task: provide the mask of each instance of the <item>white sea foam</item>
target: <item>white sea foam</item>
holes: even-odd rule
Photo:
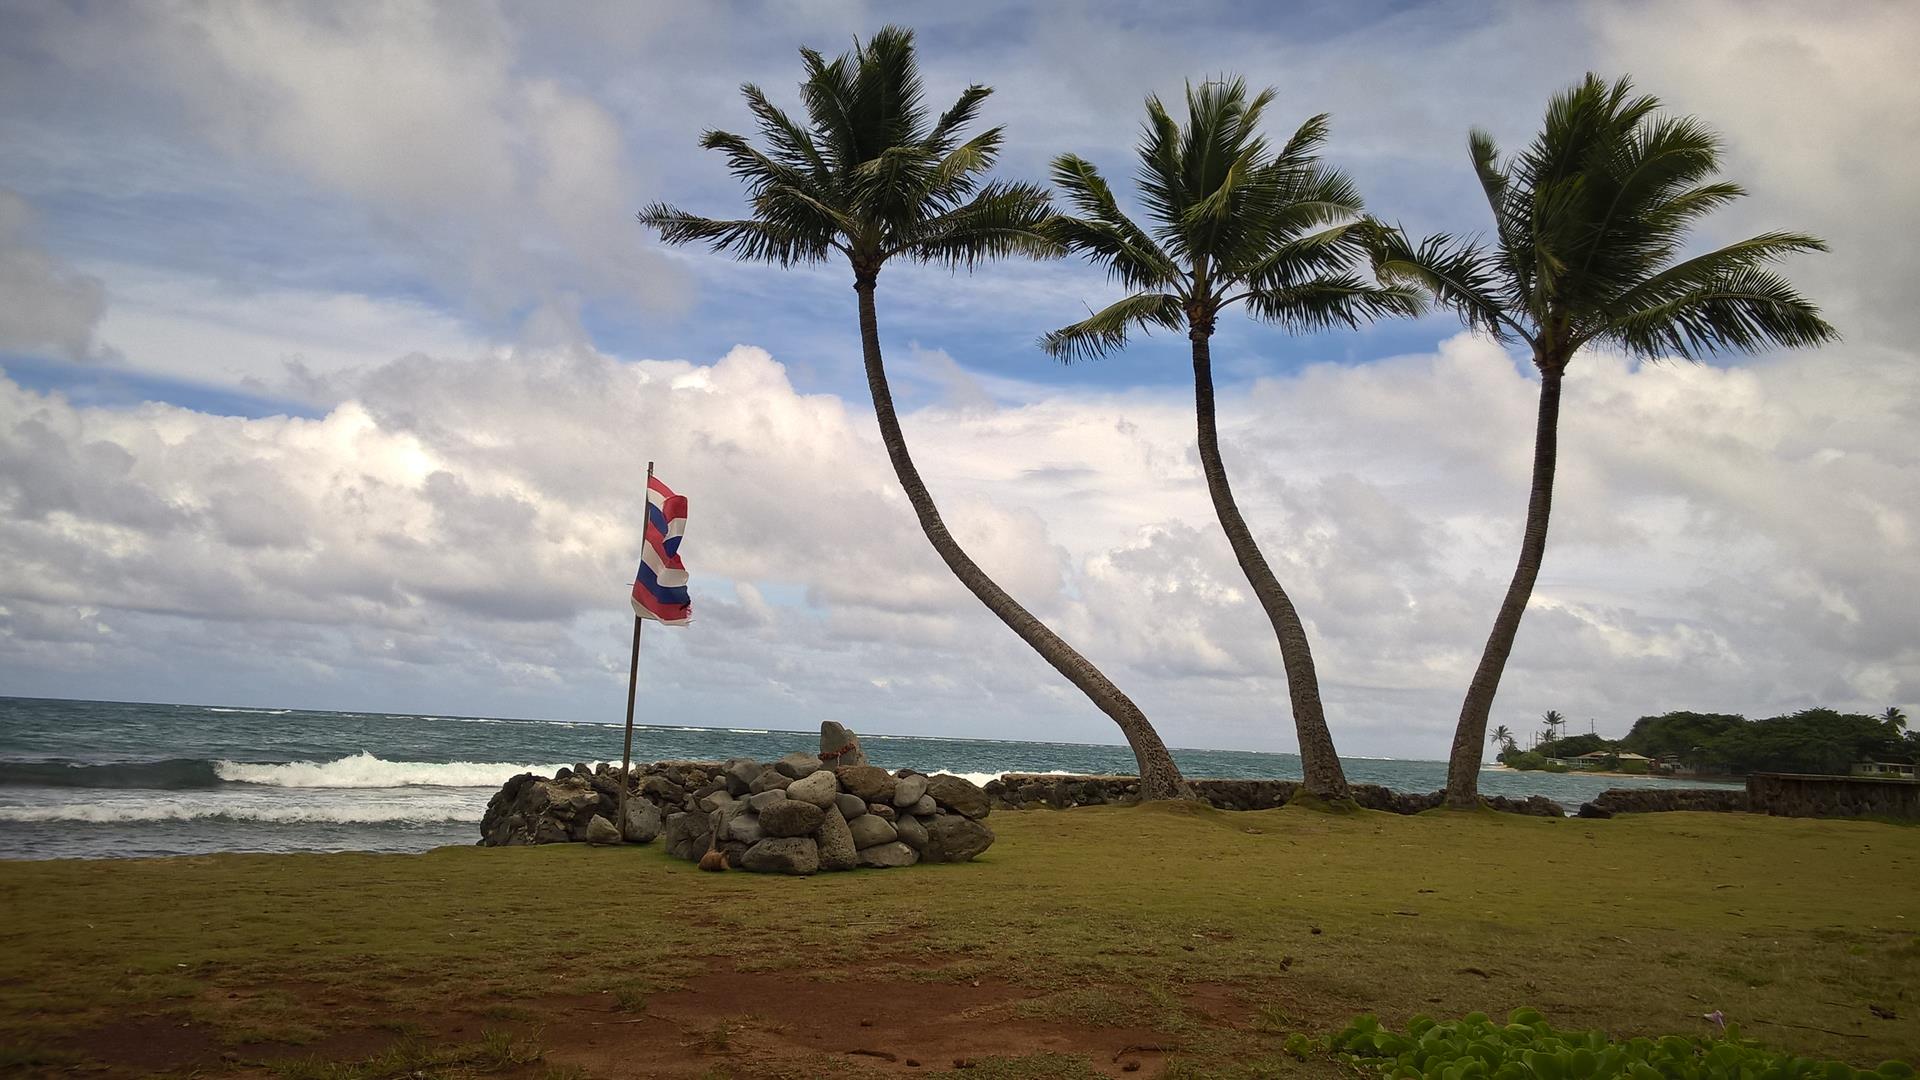
[[[561,765],[487,762],[465,762],[437,763],[384,760],[365,752],[327,762],[306,761],[276,764],[249,764],[222,760],[215,762],[215,774],[225,781],[291,788],[389,788],[418,786],[441,787],[496,787],[512,776],[528,771],[551,776]]]
[[[292,711],[288,709],[263,709],[228,707],[205,706],[203,710],[218,713],[228,713],[262,715],[286,715]]]
[[[251,822],[277,824],[426,824],[467,821],[477,822],[485,804],[472,799],[420,797],[385,799],[354,797],[250,798],[207,794],[175,797],[108,798],[23,806],[0,806],[0,822],[40,823],[63,822],[126,824],[201,821]]]

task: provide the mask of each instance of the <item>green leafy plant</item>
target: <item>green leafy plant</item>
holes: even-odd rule
[[[1329,1050],[1360,1068],[1391,1078],[1522,1080],[1592,1080],[1623,1076],[1638,1080],[1712,1080],[1741,1078],[1843,1080],[1891,1080],[1916,1076],[1913,1067],[1893,1060],[1874,1070],[1859,1070],[1840,1062],[1821,1062],[1771,1051],[1740,1038],[1737,1027],[1729,1024],[1717,1038],[1670,1036],[1616,1042],[1599,1032],[1555,1031],[1537,1010],[1523,1007],[1512,1012],[1504,1026],[1477,1012],[1458,1020],[1441,1022],[1419,1015],[1410,1020],[1405,1033],[1392,1032],[1371,1015],[1363,1015],[1329,1040]]]

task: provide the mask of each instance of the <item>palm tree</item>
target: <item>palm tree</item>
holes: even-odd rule
[[[1903,732],[1907,725],[1907,715],[1897,706],[1890,706],[1881,714],[1880,719],[1888,728],[1892,732],[1896,734]]]
[[[1546,730],[1546,741],[1553,741],[1559,728],[1565,724],[1564,716],[1556,710],[1550,710],[1543,714],[1542,720]]]
[[[1047,191],[1035,185],[986,180],[1003,140],[1000,127],[961,139],[991,89],[970,85],[952,107],[929,123],[910,30],[890,26],[831,61],[813,49],[801,49],[806,77],[800,88],[807,121],[795,122],[751,83],[742,88],[766,149],[734,133],[708,131],[701,145],[724,152],[731,171],[747,187],[752,216],[733,220],[708,219],[656,202],[638,215],[670,244],[702,242],[739,259],[789,266],[845,257],[853,272],[866,374],[887,454],[928,541],[964,586],[1120,726],[1138,761],[1143,798],[1191,797],[1166,747],[1140,709],[1099,670],[994,583],[952,538],[911,458],[898,421],[880,348],[875,301],[877,275],[891,259],[963,268],[998,256],[1058,256],[1060,249],[1041,229],[1051,212]]]
[[[1502,744],[1504,750],[1511,751],[1516,748],[1515,740],[1510,728],[1503,724],[1496,727],[1490,737],[1493,742]]]
[[[1133,329],[1184,331],[1191,342],[1201,462],[1214,508],[1231,548],[1276,633],[1286,673],[1307,794],[1326,800],[1347,800],[1351,795],[1325,720],[1314,664],[1302,620],[1255,542],[1231,492],[1219,445],[1209,343],[1221,311],[1240,302],[1253,317],[1295,330],[1360,325],[1379,316],[1415,313],[1421,300],[1413,289],[1382,289],[1351,271],[1368,250],[1361,200],[1347,175],[1320,164],[1316,152],[1328,134],[1325,115],[1309,118],[1277,152],[1258,131],[1262,112],[1275,96],[1271,89],[1249,98],[1242,79],[1187,87],[1187,124],[1179,125],[1156,97],[1149,97],[1136,184],[1152,224],[1144,229],[1123,213],[1107,183],[1090,162],[1068,153],[1053,165],[1053,182],[1078,213],[1054,220],[1051,234],[1105,268],[1131,295],[1042,338],[1044,351],[1066,362],[1095,358],[1122,347]]]
[[[1835,338],[1835,330],[1769,264],[1789,254],[1826,249],[1821,240],[1801,233],[1769,232],[1691,257],[1679,257],[1694,221],[1745,194],[1738,185],[1719,179],[1720,142],[1697,118],[1662,115],[1657,98],[1635,94],[1628,78],[1608,84],[1592,74],[1550,102],[1541,131],[1525,151],[1503,161],[1490,136],[1476,129],[1469,138],[1470,157],[1495,221],[1491,248],[1441,235],[1412,246],[1400,232],[1381,232],[1375,270],[1386,280],[1422,285],[1461,314],[1465,322],[1503,342],[1524,342],[1540,375],[1540,392],[1530,497],[1518,564],[1462,706],[1451,755],[1447,799],[1450,806],[1475,805],[1482,739],[1491,707],[1541,565],[1549,524],[1562,379],[1573,356],[1589,343],[1612,346],[1642,360],[1812,345]]]

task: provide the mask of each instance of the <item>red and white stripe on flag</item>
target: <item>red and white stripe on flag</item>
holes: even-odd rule
[[[686,524],[687,500],[674,492],[656,477],[650,477],[642,554],[632,593],[632,603],[636,615],[670,625],[686,625],[691,619],[691,601],[687,586],[689,577],[680,557],[679,548]]]

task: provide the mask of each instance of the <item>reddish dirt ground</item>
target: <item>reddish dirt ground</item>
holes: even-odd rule
[[[1141,1027],[1109,1027],[1012,1015],[1007,1005],[1048,995],[997,978],[968,982],[925,982],[847,973],[845,981],[817,982],[790,971],[752,972],[718,970],[689,979],[684,989],[649,994],[639,1010],[622,1009],[610,994],[521,1001],[531,1018],[505,1022],[483,1018],[460,1002],[396,1017],[431,1041],[470,1042],[487,1030],[502,1029],[537,1038],[546,1056],[532,1067],[488,1075],[534,1078],[553,1066],[576,1066],[592,1077],[698,1077],[717,1069],[736,1080],[804,1075],[829,1066],[834,1075],[884,1077],[965,1068],[982,1058],[1052,1053],[1085,1057],[1097,1071],[1116,1077],[1157,1077],[1180,1040],[1167,1032]],[[91,1032],[66,1047],[92,1060],[82,1071],[105,1076],[193,1075],[267,1075],[260,1062],[311,1056],[348,1063],[381,1053],[399,1038],[390,1029],[347,1029],[305,1045],[255,1044],[223,1046],[208,1025],[151,1017],[130,1017]],[[1234,987],[1212,984],[1191,987],[1184,1004],[1211,1026],[1240,1027],[1248,1019]],[[305,998],[314,989],[292,984],[277,989]]]

